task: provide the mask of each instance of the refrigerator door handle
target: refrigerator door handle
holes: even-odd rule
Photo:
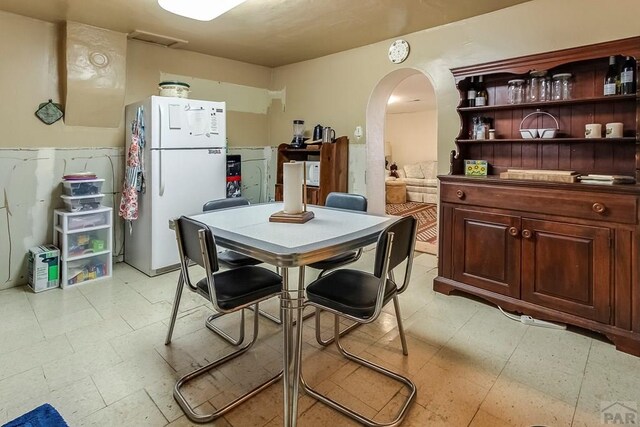
[[[162,124],[162,106],[158,104],[158,163],[159,185],[159,196],[163,196],[165,190],[165,186],[162,165],[163,150],[162,149],[162,137],[163,133]]]

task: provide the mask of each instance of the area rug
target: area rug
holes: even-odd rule
[[[50,404],[44,404],[36,408],[2,426],[3,427],[68,427],[68,425],[57,411]]]
[[[437,224],[437,205],[413,202],[398,204],[386,204],[386,213],[391,215],[406,216],[410,215],[418,220],[418,229],[415,250],[437,255],[437,233],[438,229]]]

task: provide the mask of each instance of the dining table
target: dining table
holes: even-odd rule
[[[305,265],[326,259],[344,252],[360,248],[376,242],[380,232],[400,218],[363,212],[310,205],[306,208],[315,215],[306,223],[269,222],[270,215],[283,210],[283,203],[275,202],[234,207],[188,216],[207,225],[212,230],[217,245],[260,260],[265,263],[278,267],[283,280],[283,290],[280,298],[283,328],[283,392],[284,402],[283,413],[284,427],[297,426],[298,400],[301,365],[302,331],[302,319],[305,297]],[[297,286],[289,283],[289,272],[292,267],[299,269]]]

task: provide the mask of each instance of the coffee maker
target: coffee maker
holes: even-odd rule
[[[303,148],[305,144],[304,141],[305,140],[304,136],[304,120],[293,120],[293,138],[290,144],[292,148]]]

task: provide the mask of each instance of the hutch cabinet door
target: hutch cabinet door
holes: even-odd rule
[[[511,215],[482,212],[458,208],[453,212],[453,279],[468,284],[494,292],[516,298],[520,297],[520,276],[521,244],[519,237],[520,217]]]
[[[610,323],[610,268],[611,264],[610,229],[606,228],[528,219],[522,219],[522,299],[536,304],[597,321],[606,323]]]

